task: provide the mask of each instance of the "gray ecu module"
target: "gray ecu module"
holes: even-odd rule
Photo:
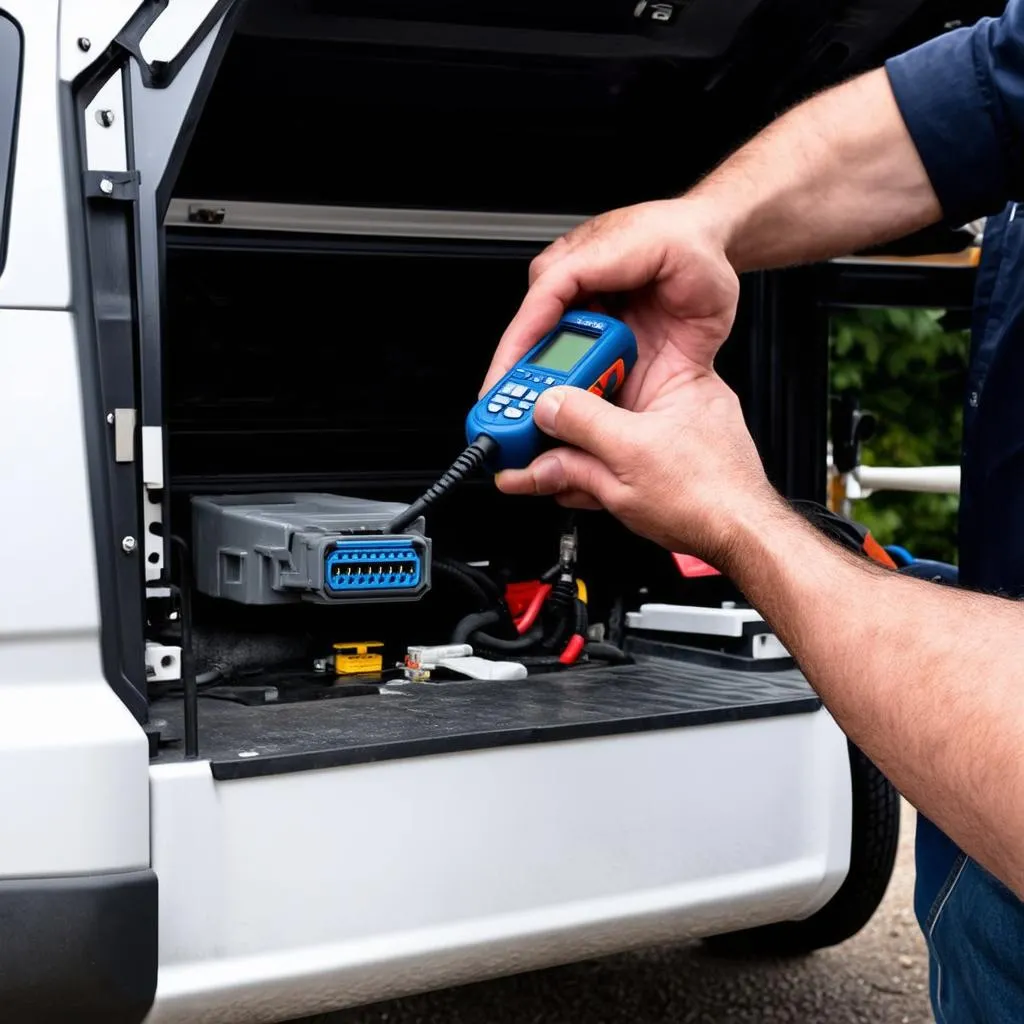
[[[422,517],[401,534],[384,534],[387,525],[406,505],[317,493],[274,493],[250,495],[200,496],[192,497],[194,575],[197,589],[204,594],[250,605],[272,605],[306,600],[322,604],[418,600],[430,587],[431,546]]]

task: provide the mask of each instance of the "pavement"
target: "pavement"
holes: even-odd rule
[[[843,945],[797,960],[745,963],[712,959],[699,944],[668,946],[438,992],[314,1018],[319,1024],[628,1024],[875,1024],[932,1024],[927,995],[927,962],[925,948],[912,913],[914,811],[904,804],[900,852],[894,876],[882,906],[864,931]]]

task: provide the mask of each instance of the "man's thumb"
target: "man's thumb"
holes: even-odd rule
[[[623,433],[627,427],[631,413],[594,394],[577,387],[553,387],[537,400],[533,418],[539,428],[552,437],[594,454],[603,459],[613,455],[621,446]]]

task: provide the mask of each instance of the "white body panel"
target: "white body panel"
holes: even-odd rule
[[[134,869],[149,866],[148,748],[144,733],[104,679],[100,669],[96,572],[83,433],[81,391],[72,315],[62,312],[0,309],[0,376],[6,392],[0,406],[0,473],[11,518],[0,583],[0,829],[0,877],[49,876]]]
[[[661,940],[708,934],[813,913],[833,895],[847,872],[851,831],[850,777],[846,741],[824,711],[755,721],[395,761],[218,783],[203,762],[152,768],[153,865],[160,879],[160,978],[150,1024],[263,1022],[600,954]]]
[[[21,26],[24,42],[24,55],[17,146],[11,195],[7,258],[0,280],[0,306],[42,309],[68,309],[71,297],[70,266],[58,96],[57,52],[58,5],[55,0],[5,0],[3,7]],[[0,331],[0,345],[5,338]]]
[[[72,80],[90,65],[109,45],[140,6],[139,0],[60,0],[59,72],[61,78],[67,81]],[[57,6],[57,0],[27,0],[43,6]],[[79,40],[85,38],[89,43],[88,49],[83,49],[79,44]]]
[[[4,386],[4,398],[0,405],[0,475],[11,515],[23,511],[5,530],[4,572],[0,574],[0,636],[90,630],[94,635],[98,629],[96,568],[83,431],[81,391],[73,318],[69,313],[0,309],[0,379]],[[55,563],[45,558],[60,551],[59,578]]]
[[[143,732],[102,676],[96,634],[74,637],[47,637],[36,640],[0,640],[0,838],[0,878],[63,876],[131,870],[149,867],[148,743]]]

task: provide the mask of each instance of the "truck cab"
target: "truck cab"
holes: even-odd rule
[[[868,921],[889,882],[898,826],[897,794],[841,733],[785,649],[727,578],[636,537],[601,512],[567,519],[553,501],[505,497],[480,473],[397,539],[385,524],[436,480],[464,446],[463,422],[538,251],[590,214],[680,192],[786,105],[912,44],[993,11],[975,0],[733,0],[538,2],[244,0],[0,0],[0,456],[9,538],[0,585],[0,922],[0,1003],[9,1022],[270,1022],[669,940],[704,938],[737,948],[806,951],[847,939]],[[969,244],[949,230],[905,243],[898,258],[872,252],[826,265],[744,276],[739,316],[717,368],[739,395],[773,483],[791,500],[825,501],[828,455],[828,314],[854,305],[970,305],[971,266],[907,261],[908,254]],[[355,565],[359,584],[329,584]]]

